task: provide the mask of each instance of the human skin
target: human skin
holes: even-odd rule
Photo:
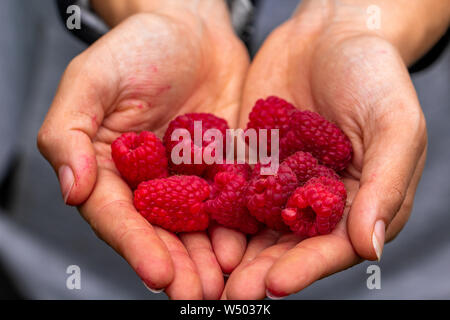
[[[230,273],[240,261],[246,246],[246,237],[241,233],[218,226],[211,227],[209,233],[203,232],[176,235],[148,223],[134,208],[132,191],[120,177],[111,159],[111,143],[123,132],[148,130],[162,136],[169,121],[178,115],[190,112],[209,112],[225,118],[233,128],[237,125],[241,92],[249,61],[245,48],[233,32],[225,4],[221,1],[146,1],[142,0],[122,1],[99,1],[93,1],[93,6],[114,28],[71,62],[64,74],[51,107],[38,134],[38,147],[57,172],[65,202],[78,207],[81,214],[92,227],[96,234],[113,248],[127,261],[146,285],[155,291],[163,289],[171,299],[218,299],[222,293],[224,285],[223,273]]]
[[[398,234],[408,219],[413,205],[414,196],[425,163],[427,142],[426,123],[406,67],[429,49],[442,35],[448,27],[450,18],[450,3],[443,1],[318,1],[304,1],[292,17],[270,35],[258,53],[249,70],[243,95],[240,125],[245,126],[251,107],[257,98],[273,95],[283,97],[301,109],[316,111],[337,124],[350,137],[354,152],[352,163],[344,173],[344,180],[348,193],[347,206],[342,220],[331,234],[303,240],[293,234],[283,234],[267,229],[251,239],[241,263],[229,277],[222,299],[261,299],[265,297],[279,298],[298,292],[317,280],[350,267],[366,259],[373,260],[380,259],[385,241],[390,241]],[[366,9],[371,5],[378,5],[381,13],[381,30],[368,29]]]
[[[284,296],[298,291],[320,278],[347,268],[364,259],[380,258],[384,242],[393,239],[408,219],[417,185],[424,165],[426,150],[426,130],[422,112],[405,66],[410,64],[428,50],[448,26],[448,2],[436,0],[360,1],[305,1],[292,18],[273,32],[248,70],[248,57],[242,45],[233,33],[223,1],[201,1],[93,0],[94,8],[114,29],[73,61],[65,72],[54,101],[38,136],[39,148],[58,174],[64,198],[68,204],[76,205],[97,234],[123,256],[146,284],[154,289],[163,289],[172,299],[229,298],[265,298],[267,289],[273,296]],[[352,140],[355,153],[352,164],[345,174],[345,182],[350,195],[344,220],[332,234],[302,241],[297,237],[266,230],[251,238],[246,250],[246,239],[241,233],[215,226],[207,233],[175,235],[149,224],[133,209],[131,191],[120,178],[110,158],[110,144],[121,132],[149,130],[161,135],[168,122],[177,115],[188,112],[212,112],[227,119],[232,127],[236,126],[241,105],[240,125],[244,126],[251,107],[256,99],[274,94],[293,102],[300,108],[314,110],[338,124]],[[383,19],[381,30],[367,30],[365,9],[374,3],[380,6]],[[223,273],[232,273],[224,290]]]

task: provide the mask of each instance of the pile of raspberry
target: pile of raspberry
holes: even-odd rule
[[[226,130],[230,128],[226,121],[211,114],[193,113],[179,116],[170,123],[162,141],[152,132],[125,133],[112,143],[112,157],[120,174],[134,192],[134,204],[138,212],[152,224],[173,232],[190,232],[206,230],[212,221],[229,228],[235,229],[247,234],[255,234],[264,226],[281,231],[291,231],[301,236],[310,237],[330,233],[342,218],[347,195],[339,174],[347,167],[352,157],[352,147],[349,139],[337,126],[316,113],[308,111],[301,111],[283,99],[273,96],[257,101],[250,114],[246,130],[255,129],[258,135],[259,129],[279,129],[280,166],[274,175],[264,175],[260,169],[271,164],[258,163],[253,168],[247,164],[225,164],[207,164],[202,156],[207,149],[214,150],[211,144],[220,142],[225,147]],[[194,140],[194,123],[201,123],[203,135],[209,129],[217,129],[222,133],[223,141],[211,139]],[[189,149],[192,163],[187,164],[172,161],[171,156],[173,148],[178,148],[180,157]],[[171,135],[177,128],[190,133],[191,140],[184,136],[174,142]],[[268,138],[267,149],[270,154],[271,142]],[[181,140],[184,148],[179,148]]]

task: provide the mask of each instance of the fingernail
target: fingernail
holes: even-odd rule
[[[64,165],[59,168],[58,173],[58,177],[60,182],[61,190],[63,197],[64,203],[66,204],[74,185],[74,175],[72,170],[69,166],[65,165]]]
[[[144,282],[143,281],[144,286],[151,292],[155,294],[158,294],[164,291],[164,287],[163,289],[154,289],[150,287]]]
[[[267,289],[266,290],[266,295],[269,299],[274,300],[280,300],[285,298],[285,296],[279,296],[275,295],[272,293]]]
[[[385,240],[385,225],[384,221],[380,220],[378,220],[375,225],[374,228],[372,239],[374,249],[376,253],[378,261],[380,261],[382,253]]]

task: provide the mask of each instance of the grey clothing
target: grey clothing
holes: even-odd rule
[[[64,206],[61,196],[58,182],[52,169],[40,155],[35,145],[36,135],[51,102],[63,71],[72,58],[85,49],[85,45],[70,36],[64,29],[57,16],[53,1],[25,1],[3,0],[0,4],[0,146],[0,179],[4,176],[7,167],[14,155],[18,155],[19,167],[13,186],[13,197],[10,207],[0,212],[0,260],[19,289],[26,297],[36,299],[165,299],[164,294],[156,295],[147,291],[127,263],[109,247],[97,238],[75,209]],[[380,290],[369,290],[366,285],[368,266],[377,263],[366,262],[315,283],[290,299],[316,298],[321,299],[385,299],[450,298],[450,281],[447,273],[450,269],[450,219],[448,215],[450,206],[450,131],[448,125],[450,118],[450,47],[444,53],[429,69],[413,75],[413,80],[428,123],[429,137],[428,161],[418,191],[411,219],[396,240],[386,246],[380,266],[382,278]],[[252,46],[254,51],[272,29],[289,16],[296,4],[296,0],[273,1],[265,0],[257,12],[255,30]],[[68,290],[66,286],[66,270],[69,265],[80,265],[82,275],[81,290]]]

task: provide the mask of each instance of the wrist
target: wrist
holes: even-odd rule
[[[396,48],[407,65],[411,64],[429,50],[440,38],[444,34],[450,23],[450,3],[438,0],[418,0],[414,1],[406,0],[342,0],[338,2],[331,0],[322,1],[306,0],[293,15],[293,20],[310,20],[310,24],[320,25],[322,31],[332,37],[342,37],[358,35],[369,35],[381,37],[390,43]]]
[[[109,1],[101,0],[91,0],[91,6],[100,17],[111,27],[113,27],[117,25],[128,17],[134,14],[135,6],[142,0],[130,0],[126,1],[116,0],[107,0]]]
[[[112,27],[116,26],[129,17],[142,13],[147,13],[160,14],[172,18],[182,20],[192,20],[191,18],[199,19],[213,25],[231,26],[231,23],[226,3],[222,0],[200,0],[196,1],[176,0],[107,0],[91,0],[92,7],[105,22]]]

